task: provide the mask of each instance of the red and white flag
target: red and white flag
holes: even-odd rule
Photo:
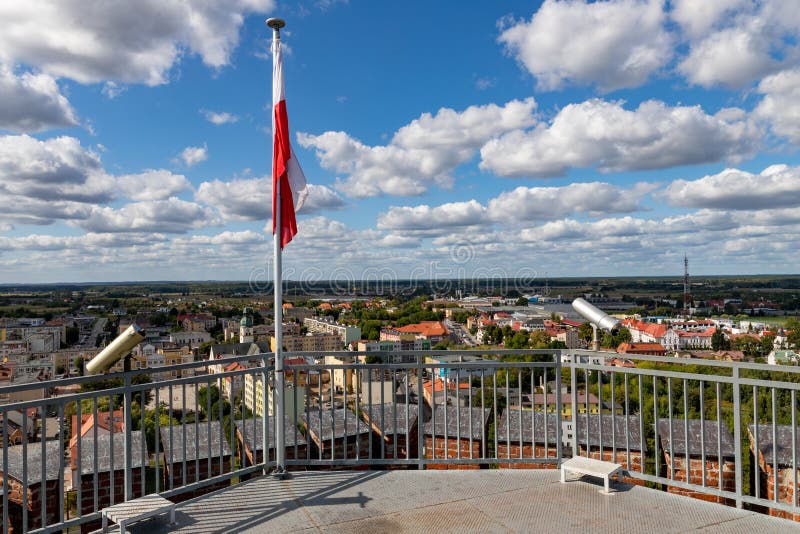
[[[279,40],[275,40],[273,44],[273,166],[272,174],[273,178],[273,235],[276,231],[276,214],[280,208],[280,222],[281,248],[288,244],[297,232],[297,226],[295,214],[302,206],[308,194],[306,179],[300,166],[291,148],[284,90],[283,68],[281,44]],[[277,205],[276,193],[279,182],[280,184],[280,206]]]

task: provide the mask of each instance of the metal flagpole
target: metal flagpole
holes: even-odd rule
[[[272,475],[279,478],[286,478],[285,460],[284,378],[282,342],[282,256],[281,243],[282,239],[281,216],[281,191],[280,186],[281,180],[273,177],[275,201],[275,209],[273,215],[275,219],[274,246],[274,304],[275,348],[274,352],[275,360],[275,375],[273,395],[274,409],[273,413],[276,422],[275,435],[276,467]],[[275,59],[275,54],[280,44],[280,28],[285,27],[285,21],[278,18],[271,18],[266,21],[267,26],[273,29],[273,63]],[[273,153],[275,148],[274,139],[276,133],[274,111],[275,101],[273,104]],[[267,417],[268,411],[264,410],[263,417]],[[264,442],[265,460],[267,444]],[[273,91],[275,91],[273,73]]]

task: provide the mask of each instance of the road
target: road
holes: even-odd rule
[[[464,326],[449,319],[445,319],[444,323],[446,327],[457,340],[458,343],[469,346],[476,346],[477,342],[469,333]]]

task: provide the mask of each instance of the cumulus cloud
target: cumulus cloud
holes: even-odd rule
[[[180,153],[179,157],[188,168],[196,164],[208,160],[208,154],[207,147],[205,144],[201,147],[188,146]]]
[[[218,68],[228,64],[232,52],[238,44],[239,30],[247,14],[270,12],[274,7],[274,0],[223,0],[212,2],[173,0],[144,0],[134,3],[123,0],[88,2],[81,0],[46,0],[42,2],[6,3],[0,10],[4,30],[0,34],[0,60],[10,64],[23,63],[35,66],[51,76],[69,78],[85,84],[108,81],[154,85],[166,83],[172,67],[184,53],[197,54],[207,66]]]
[[[191,184],[183,175],[175,174],[163,169],[147,170],[138,174],[121,176],[117,178],[117,186],[127,198],[138,201],[151,200],[164,200],[191,188]]]
[[[727,169],[717,174],[706,176],[694,181],[678,180],[669,185],[663,194],[672,205],[699,208],[712,208],[730,210],[747,210],[784,207],[800,205],[800,168],[783,165],[773,165],[756,174],[737,169]]]
[[[18,76],[6,65],[0,64],[0,97],[0,130],[9,130],[15,132],[36,132],[51,128],[75,126],[78,122],[75,112],[65,96],[63,96],[54,78],[46,74],[23,73]]]
[[[72,201],[77,202],[105,202],[112,199],[114,182],[112,178],[104,174],[99,156],[89,149],[82,147],[78,139],[66,136],[41,141],[27,135],[0,136],[0,193],[28,197],[41,200]]]
[[[498,39],[506,48],[536,79],[538,88],[544,90],[556,90],[569,83],[584,84],[596,84],[601,91],[609,91],[625,87],[639,86],[671,59],[673,41],[664,26],[663,0],[613,0],[606,2],[593,2],[577,1],[563,2],[547,0],[528,22],[518,22],[505,29]]]
[[[492,219],[500,221],[512,219],[517,220],[551,220],[575,213],[583,213],[593,216],[599,216],[604,214],[633,212],[641,209],[640,201],[643,196],[654,189],[657,185],[642,183],[628,189],[601,182],[575,183],[560,187],[519,187],[511,191],[505,192],[488,202],[488,213]]]
[[[626,110],[621,103],[595,99],[577,104],[571,104],[562,109],[549,125],[541,124],[529,131],[517,130],[487,142],[481,150],[481,168],[506,177],[543,177],[562,176],[572,167],[596,167],[602,172],[668,168],[674,166],[714,162],[722,160],[735,162],[753,153],[759,135],[742,110],[726,109],[709,116],[698,106],[669,107],[663,102],[652,100],[641,103],[636,110]]]
[[[224,231],[218,234],[212,235],[195,235],[188,237],[177,237],[172,241],[176,246],[187,245],[204,245],[227,246],[245,246],[260,245],[266,241],[264,234],[258,233],[251,230],[243,231]]]
[[[475,225],[484,222],[486,218],[486,208],[474,199],[469,201],[449,203],[434,207],[423,205],[412,207],[391,207],[388,212],[378,216],[377,224],[379,229],[404,230],[423,230]]]
[[[746,7],[750,0],[706,0],[699,2],[692,0],[671,0],[672,8],[670,17],[678,23],[686,34],[692,38],[701,38],[712,28],[716,26],[723,16],[742,7]]]
[[[121,249],[131,247],[147,246],[152,244],[166,241],[166,237],[162,234],[142,234],[130,233],[108,234],[87,233],[79,236],[61,236],[34,234],[10,238],[0,238],[0,245],[7,249],[29,251],[80,250],[85,253],[94,253],[99,246],[106,249]]]
[[[184,233],[192,229],[221,224],[221,220],[213,209],[173,197],[166,200],[146,201],[127,204],[118,209],[107,207],[94,207],[87,218],[73,223],[88,231],[100,233],[107,232],[157,232],[170,234]]]
[[[800,17],[797,13],[796,4],[790,0],[764,0],[757,2],[726,0],[717,0],[713,2],[693,2],[689,0],[676,3],[672,16],[677,20],[689,37],[689,52],[677,68],[691,83],[705,87],[721,85],[733,88],[743,87],[763,76],[797,64],[800,53]]]
[[[216,125],[220,125],[232,123],[236,123],[239,119],[237,115],[226,112],[216,112],[208,110],[201,110],[201,112],[205,117],[208,121]]]
[[[573,219],[566,219],[548,222],[536,228],[526,228],[519,232],[520,239],[527,242],[570,240],[604,240],[636,237],[640,239],[650,240],[669,235],[694,235],[701,231],[726,231],[736,228],[740,225],[731,214],[710,210],[702,210],[695,213],[666,217],[662,219],[646,219],[629,216],[614,218],[606,218],[595,221],[580,221]]]
[[[778,73],[763,79],[758,86],[758,92],[765,95],[754,111],[756,117],[769,123],[773,133],[787,138],[795,144],[800,143],[800,67]]]
[[[534,114],[536,104],[532,97],[522,101],[514,100],[502,106],[491,104],[483,106],[472,106],[461,112],[443,108],[435,114],[425,113],[396,132],[386,146],[369,146],[343,132],[330,131],[319,135],[298,133],[298,141],[302,147],[315,149],[322,167],[348,176],[337,183],[336,188],[348,196],[358,198],[377,196],[385,194],[404,196],[421,195],[432,184],[448,188],[453,182],[452,171],[473,157],[477,149],[488,140],[505,132],[533,125],[536,121]]]
[[[248,179],[235,179],[228,181],[215,180],[201,183],[195,196],[196,200],[206,204],[216,206],[225,219],[252,220],[266,220],[271,218],[272,212],[272,179],[267,177]],[[343,208],[345,204],[341,197],[334,191],[327,186],[308,184],[309,192],[305,202],[298,214],[311,214],[326,210],[335,210]]]

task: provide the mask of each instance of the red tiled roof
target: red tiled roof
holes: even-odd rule
[[[448,334],[447,330],[441,322],[437,321],[424,321],[417,324],[411,324],[401,327],[396,328],[399,332],[406,333],[410,333],[422,335],[427,337],[434,336],[444,336]]]
[[[653,353],[664,354],[667,350],[659,343],[621,343],[617,348],[617,352],[622,354],[629,353]]]

